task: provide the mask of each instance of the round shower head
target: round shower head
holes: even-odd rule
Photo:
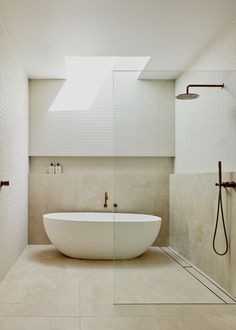
[[[183,93],[185,94],[180,94],[176,96],[176,99],[185,100],[190,100],[195,99],[199,97],[199,94],[191,93]]]
[[[195,99],[199,97],[199,94],[191,93],[189,92],[189,88],[192,87],[213,87],[224,88],[224,83],[220,84],[191,84],[187,85],[186,89],[186,93],[177,95],[176,98],[176,99],[185,100],[190,100]]]

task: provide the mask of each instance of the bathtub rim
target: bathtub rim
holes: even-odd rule
[[[76,211],[74,212],[55,212],[43,214],[43,220],[54,221],[60,221],[77,222],[106,223],[139,223],[158,222],[162,222],[162,218],[158,216],[154,215],[136,213],[106,212],[80,212]],[[94,215],[94,219],[72,219],[68,217],[69,218],[60,218],[59,214],[60,215],[67,215],[65,214],[69,215],[73,214],[74,216],[75,214],[82,215]],[[100,219],[96,219],[95,217],[96,215],[100,215],[100,216],[104,215],[108,217],[108,215],[121,215],[133,217],[133,219],[115,219],[115,217],[111,216],[110,219],[105,219],[101,217]]]

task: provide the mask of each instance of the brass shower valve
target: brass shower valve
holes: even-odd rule
[[[220,185],[219,183],[215,183],[216,186],[221,186],[225,188],[236,188],[236,182],[232,181],[230,182],[222,182]]]

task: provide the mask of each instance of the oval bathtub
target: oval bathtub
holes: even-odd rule
[[[128,259],[137,257],[146,251],[152,244],[156,238],[159,232],[161,224],[161,218],[156,216],[137,214],[115,213],[95,213],[73,212],[67,213],[51,213],[43,215],[44,226],[49,239],[56,248],[65,255],[73,258],[90,259]]]

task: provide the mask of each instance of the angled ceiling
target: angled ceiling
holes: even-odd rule
[[[167,76],[173,78],[177,75],[176,71],[182,71],[196,54],[227,24],[236,17],[236,0],[230,0],[145,0],[11,0],[0,0],[0,17],[20,57],[29,78],[65,78],[64,61],[64,56],[152,56],[146,68],[148,70],[168,70]]]

